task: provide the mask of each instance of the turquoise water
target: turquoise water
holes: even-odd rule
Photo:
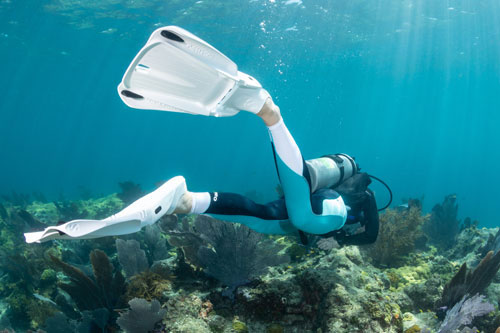
[[[116,88],[128,64],[153,30],[160,26],[176,24],[203,38],[236,62],[241,70],[254,76],[271,92],[306,159],[329,153],[344,152],[355,156],[363,169],[382,178],[390,184],[395,194],[395,205],[410,197],[423,197],[427,210],[449,193],[457,193],[461,217],[470,216],[489,226],[497,225],[498,190],[500,183],[496,168],[500,161],[496,128],[500,122],[500,10],[498,1],[293,1],[75,1],[71,0],[28,2],[0,0],[0,60],[2,67],[0,78],[0,194],[41,192],[49,198],[77,198],[84,187],[95,196],[119,191],[118,182],[131,180],[150,190],[158,182],[179,174],[185,175],[190,189],[197,191],[231,191],[249,194],[262,200],[275,198],[277,180],[267,133],[260,121],[248,114],[221,119],[163,112],[131,110],[120,101]],[[375,187],[381,204],[388,199],[381,187]]]

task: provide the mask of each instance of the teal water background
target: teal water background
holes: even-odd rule
[[[268,89],[281,109],[287,124],[307,159],[330,153],[344,152],[355,156],[363,169],[388,181],[395,194],[395,205],[410,197],[422,197],[427,210],[449,193],[457,193],[461,217],[470,216],[487,226],[496,226],[500,220],[497,212],[500,182],[498,167],[500,160],[498,132],[500,121],[500,3],[494,0],[472,1],[294,1],[73,1],[0,1],[0,194],[41,192],[50,199],[78,197],[83,187],[97,196],[119,191],[118,182],[131,180],[151,191],[158,182],[179,174],[186,176],[189,189],[196,191],[232,191],[250,195],[262,201],[276,198],[277,179],[266,129],[257,117],[242,113],[235,117],[220,119],[172,113],[129,109],[118,98],[116,87],[131,60],[156,27],[176,24],[203,38],[236,62],[241,70],[254,76]],[[381,205],[388,196],[381,187],[375,187]]]

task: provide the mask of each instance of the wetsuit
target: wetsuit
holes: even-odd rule
[[[193,196],[193,204],[192,213],[212,215],[218,219],[241,223],[261,233],[276,234],[288,234],[300,231],[312,234],[323,235],[342,228],[347,219],[347,209],[341,196],[332,189],[320,189],[311,194],[308,170],[298,146],[285,125],[282,118],[278,123],[268,128],[276,157],[276,164],[280,181],[284,194],[284,199],[261,205],[239,194],[219,192],[195,192]]]

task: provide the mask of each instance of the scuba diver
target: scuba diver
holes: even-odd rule
[[[308,234],[335,238],[340,245],[351,244],[358,245],[372,243],[377,239],[379,226],[378,211],[374,194],[368,187],[372,178],[380,179],[361,172],[353,158],[345,154],[327,155],[316,159],[305,161],[294,139],[285,124],[279,108],[273,102],[268,92],[264,90],[256,79],[238,70],[236,64],[206,42],[179,27],[167,26],[156,30],[129,66],[118,88],[119,97],[131,108],[178,112],[217,117],[234,115],[241,111],[248,111],[260,117],[267,127],[270,134],[279,180],[284,194],[283,198],[266,204],[259,204],[242,195],[222,192],[188,192],[184,177],[178,176],[167,181],[157,189],[134,202],[118,213],[102,220],[74,220],[36,232],[24,233],[27,243],[40,242],[56,239],[87,239],[133,233],[148,225],[153,224],[165,215],[176,214],[206,214],[221,220],[241,223],[258,232],[269,234],[299,234],[301,241],[306,244]]]

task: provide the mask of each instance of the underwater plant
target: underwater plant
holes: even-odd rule
[[[121,192],[117,194],[118,198],[122,200],[125,205],[127,205],[131,203],[144,195],[144,193],[142,190],[140,185],[135,183],[131,181],[124,181],[126,182],[121,182],[118,184],[121,190]]]
[[[460,222],[457,218],[458,206],[456,203],[456,195],[452,194],[445,197],[442,204],[436,204],[433,208],[430,217],[423,227],[423,231],[430,239],[433,244],[442,249],[447,249],[453,245],[460,230]]]
[[[495,253],[491,250],[473,270],[469,270],[466,263],[463,264],[455,275],[445,286],[440,300],[438,306],[443,307],[450,308],[460,301],[465,295],[474,295],[483,292],[489,285],[495,277],[500,267],[500,252]]]
[[[123,207],[123,203],[115,193],[102,198],[85,200],[71,201],[67,201],[67,200],[55,202],[54,203],[59,213],[59,220],[66,221],[77,219],[100,219],[105,218],[117,212]]]
[[[62,201],[58,202],[53,202],[58,211],[62,221],[68,221],[76,219],[80,219],[88,217],[89,213],[80,205],[73,201]]]
[[[83,311],[81,320],[69,319],[63,312],[58,312],[47,319],[44,326],[44,331],[52,333],[66,333],[70,332],[81,333],[96,332],[94,333],[109,332],[107,328],[107,323],[110,315],[107,309],[102,308],[91,311]]]
[[[8,213],[4,205],[0,202],[0,218],[5,219],[9,218],[8,217]]]
[[[401,263],[404,256],[407,255],[414,250],[417,243],[424,237],[421,229],[423,224],[428,220],[428,216],[422,216],[420,203],[416,201],[410,201],[408,209],[402,210],[397,210],[387,209],[385,213],[380,216],[380,228],[377,240],[368,252],[377,266],[394,266]]]
[[[137,274],[141,273],[149,268],[149,266],[144,250],[140,249],[140,243],[135,240],[130,240],[116,239],[116,246],[118,257],[119,262],[123,269],[127,278],[129,278]]]
[[[164,297],[164,293],[172,289],[172,281],[175,276],[164,276],[149,270],[143,272],[132,277],[127,285],[127,289],[126,296],[127,299],[139,298],[143,298],[147,300],[160,299],[161,301]]]
[[[19,209],[16,214],[18,218],[22,220],[31,228],[44,228],[48,226],[34,217],[27,211],[23,209]]]
[[[201,246],[198,251],[198,258],[206,274],[217,279],[232,290],[239,286],[249,282],[256,277],[264,273],[269,266],[273,266],[289,262],[289,257],[285,255],[279,255],[278,253],[282,248],[260,234],[243,225],[239,225],[216,220],[207,216],[198,216],[195,222],[196,231],[208,242],[209,246]]]
[[[157,261],[165,259],[169,256],[168,251],[167,241],[165,237],[162,233],[160,227],[156,224],[145,226],[143,236],[144,234],[144,242],[145,253],[147,257],[150,264],[151,264]]]
[[[124,305],[123,298],[126,289],[125,280],[120,271],[115,269],[104,252],[99,250],[93,250],[90,255],[90,260],[93,271],[93,279],[88,276],[80,269],[64,262],[55,256],[51,255],[50,258],[54,266],[65,274],[69,279],[70,283],[60,282],[57,286],[68,293],[80,311],[93,310],[104,308],[113,313],[113,309],[120,308]]]
[[[157,300],[153,300],[151,303],[143,299],[135,298],[129,301],[130,309],[125,312],[120,314],[120,317],[116,320],[121,329],[128,333],[140,333],[152,331],[154,328],[156,323],[163,319],[166,312],[166,309],[161,309],[160,304]]]
[[[477,294],[472,297],[465,296],[448,311],[444,320],[438,331],[440,333],[445,333],[454,332],[462,326],[470,324],[475,317],[482,316],[487,314],[495,310],[495,307],[491,304],[484,301],[484,296]]]
[[[54,303],[45,296],[50,296],[55,287],[50,282],[49,274],[46,270],[45,254],[53,250],[48,243],[33,247],[26,244],[23,237],[23,231],[42,224],[25,210],[14,207],[5,208],[0,217],[0,299],[8,308],[8,319],[15,324],[17,329],[27,329],[29,324],[32,328],[38,328],[46,319],[54,314],[57,310]]]
[[[17,193],[16,191],[12,190],[10,195],[5,194],[1,195],[0,196],[3,200],[8,202],[12,204],[13,206],[17,206],[21,208],[25,208],[30,202],[30,195],[28,194]]]
[[[169,235],[168,242],[171,246],[179,248],[182,252],[183,259],[189,264],[194,266],[201,267],[197,254],[200,247],[207,243],[194,228],[194,220],[203,219],[206,217],[199,215],[193,219],[194,215],[186,217],[179,221],[175,215],[162,218],[160,222],[160,227],[162,231]]]

